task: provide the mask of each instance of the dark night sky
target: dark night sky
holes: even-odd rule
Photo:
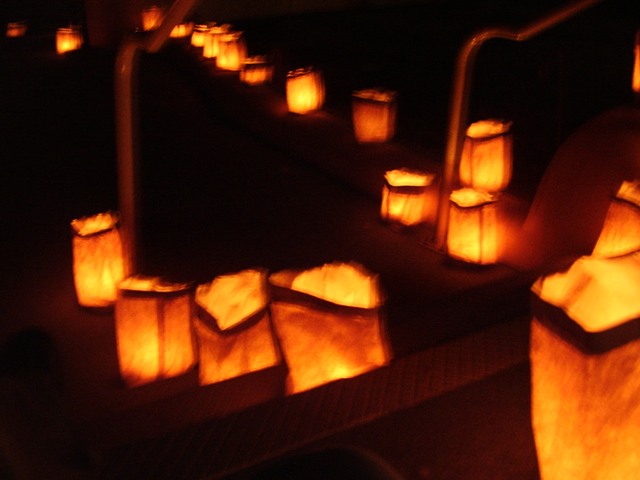
[[[196,11],[208,13],[212,11],[242,18],[267,15],[270,11],[277,14],[334,9],[339,9],[341,5],[348,9],[373,8],[384,5],[389,6],[413,4],[460,4],[476,11],[495,12],[497,18],[501,21],[506,18],[523,18],[527,19],[568,3],[557,0],[476,0],[337,0],[327,2],[319,0],[295,1],[287,0],[264,2],[256,2],[252,0],[202,0]],[[21,19],[28,19],[31,26],[36,27],[70,22],[81,23],[84,15],[84,0],[1,0],[0,5],[0,19],[5,22]],[[628,15],[637,16],[637,0],[604,0],[603,3],[610,4],[612,8]],[[151,4],[170,3],[170,0],[139,0]]]

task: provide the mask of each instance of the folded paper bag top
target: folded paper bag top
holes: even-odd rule
[[[216,277],[211,283],[198,286],[195,300],[197,313],[194,324],[198,341],[199,357],[199,385],[209,385],[253,373],[278,367],[281,363],[281,357],[273,333],[267,304],[269,300],[266,290],[266,271],[258,269],[251,269]],[[273,386],[279,395],[284,372],[265,373],[269,379],[274,374],[276,382]],[[271,393],[275,392],[270,386],[266,391]]]
[[[219,276],[210,283],[197,286],[196,293],[196,303],[210,314],[216,320],[218,328],[223,331],[233,328],[266,307],[268,300],[266,285],[266,272],[256,269],[251,269],[232,274]]]
[[[582,257],[575,261],[568,270],[541,278],[534,285],[532,290],[540,299],[562,309],[587,332],[598,332],[613,328],[623,323],[640,317],[640,252],[629,255],[612,258]]]
[[[313,296],[338,305],[368,309],[380,307],[381,300],[378,285],[378,277],[368,271],[360,265],[352,262],[348,263],[334,262],[301,272],[294,278],[290,289]]]

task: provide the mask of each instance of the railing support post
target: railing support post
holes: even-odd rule
[[[127,39],[122,44],[116,57],[114,86],[115,90],[115,103],[118,191],[118,197],[120,217],[120,227],[123,245],[124,271],[126,277],[138,272],[137,237],[138,208],[136,192],[138,191],[138,149],[137,140],[138,136],[137,127],[137,73],[141,46],[133,39]]]
[[[175,25],[182,21],[199,0],[175,0],[158,29],[145,35],[133,35],[125,36],[116,55],[114,84],[115,104],[116,139],[118,185],[118,197],[120,216],[120,225],[123,247],[125,277],[139,273],[138,244],[138,175],[138,100],[137,89],[139,56],[141,52],[155,53],[164,45]]]

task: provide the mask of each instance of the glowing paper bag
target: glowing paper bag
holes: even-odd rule
[[[155,277],[137,277],[127,277],[119,283],[117,300],[115,306],[116,338],[121,377],[128,386],[135,386],[184,374],[195,366],[197,362],[192,325],[194,311],[193,304],[193,288],[187,284],[167,283]]]
[[[288,110],[293,113],[300,114],[306,114],[321,109],[324,103],[325,97],[325,87],[323,75],[321,71],[309,67],[289,71],[286,78],[286,95]]]
[[[397,92],[378,88],[374,88],[355,91],[352,95],[352,121],[356,140],[360,143],[381,143],[390,141],[395,134],[397,106],[396,102]]]
[[[281,360],[273,333],[268,311],[268,296],[266,286],[266,273],[260,270],[245,270],[238,273],[216,277],[211,283],[198,286],[196,290],[196,303],[197,317],[195,323],[195,328],[199,343],[199,356],[200,360],[199,381],[201,385],[215,383],[280,364]]]
[[[505,190],[509,184],[512,174],[513,154],[512,137],[509,131],[512,123],[494,119],[480,120],[470,125],[467,130],[460,161],[459,172],[460,182],[463,186],[495,193]]]
[[[287,382],[287,393],[295,393],[310,389],[335,380],[353,377],[388,363],[390,356],[386,334],[385,324],[381,310],[382,300],[377,277],[355,263],[331,263],[304,272],[284,271],[273,274],[269,277],[272,294],[271,313],[276,331],[289,371]]]
[[[423,172],[402,168],[385,172],[385,183],[382,190],[381,217],[384,221],[404,227],[411,227],[425,223],[433,215],[437,201],[435,194],[434,182],[435,174]]]
[[[73,220],[71,224],[73,235],[73,264],[74,280],[78,302],[81,306],[90,307],[108,307],[115,303],[117,295],[117,284],[124,278],[124,269],[122,243],[118,226],[119,216],[111,211],[91,216]]]
[[[497,206],[498,197],[484,191],[467,188],[452,191],[450,198],[450,206],[449,229],[447,237],[447,249],[450,256],[459,260],[466,262],[486,265],[496,263],[499,256],[501,241],[499,213]]]
[[[567,271],[541,278],[533,287],[533,319],[531,327],[532,422],[541,476],[542,480],[565,479],[607,479],[636,478],[640,469],[637,441],[640,436],[640,300],[640,254],[612,259],[580,258]]]

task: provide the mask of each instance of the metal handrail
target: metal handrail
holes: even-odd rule
[[[488,28],[480,31],[471,36],[463,45],[458,55],[453,82],[453,88],[450,100],[450,107],[448,133],[443,176],[440,186],[434,241],[434,247],[439,250],[444,250],[446,241],[449,217],[449,200],[456,178],[455,171],[460,159],[466,127],[473,68],[478,51],[486,41],[497,38],[515,41],[525,41],[559,24],[603,0],[579,0],[544,16],[519,30],[500,27]]]
[[[159,51],[169,37],[172,30],[195,6],[200,0],[175,0],[159,27],[146,35],[128,35],[124,37],[116,55],[114,80],[118,186],[118,196],[120,216],[120,225],[123,247],[124,271],[126,276],[136,274],[139,266],[137,260],[137,222],[138,212],[136,195],[138,182],[137,113],[137,86],[139,55],[141,51],[152,53]]]

